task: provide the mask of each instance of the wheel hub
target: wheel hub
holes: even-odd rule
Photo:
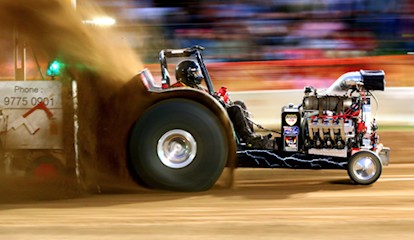
[[[364,180],[368,180],[372,178],[376,173],[376,169],[374,160],[370,157],[365,157],[358,159],[355,163],[354,172],[356,177],[357,176],[360,179]]]
[[[180,129],[175,129],[169,131],[162,135],[158,141],[157,148],[157,154],[160,160],[165,166],[176,169],[185,167],[189,165],[194,159],[197,153],[197,149],[196,142],[193,136],[188,132],[184,130]]]

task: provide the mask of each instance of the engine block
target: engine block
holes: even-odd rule
[[[297,139],[293,138],[297,143],[299,149],[306,153],[324,155],[343,157],[348,157],[353,150],[359,149],[375,150],[378,140],[376,132],[377,127],[375,121],[371,115],[371,101],[372,95],[371,90],[384,90],[384,72],[380,70],[362,70],[358,72],[350,72],[343,75],[328,89],[318,90],[312,87],[305,87],[304,96],[301,106],[297,107],[301,117],[296,118],[301,121],[299,128]],[[292,130],[293,125],[289,126],[289,119],[285,117],[286,119],[282,121],[282,136],[284,140],[284,151],[292,151],[292,147],[287,147],[292,141]],[[283,119],[284,113],[281,114]],[[290,114],[291,117],[295,115]]]

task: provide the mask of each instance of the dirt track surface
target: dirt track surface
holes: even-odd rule
[[[302,170],[280,169],[236,169],[233,189],[223,187],[229,175],[226,171],[216,186],[209,191],[200,193],[178,193],[154,191],[143,189],[130,189],[120,188],[117,193],[86,196],[79,198],[51,200],[52,194],[44,194],[39,199],[39,194],[32,189],[24,189],[27,196],[16,201],[13,192],[2,192],[0,200],[0,239],[89,239],[239,239],[360,239],[414,239],[414,163],[412,162],[414,138],[412,132],[400,131],[386,131],[381,133],[382,142],[391,147],[391,164],[384,168],[380,179],[371,186],[352,185],[345,170]],[[19,188],[18,182],[7,182],[2,181],[0,185]],[[30,196],[35,194],[36,198],[31,199]]]
[[[39,201],[27,203],[9,203],[0,205],[0,239],[163,239],[342,239],[414,239],[414,164],[399,164],[385,167],[382,175],[378,182],[370,186],[359,186],[350,184],[346,171],[338,170],[241,169],[237,169],[235,185],[231,190],[220,187],[220,183],[212,190],[202,193],[176,193],[141,190],[132,193],[97,195],[74,199]]]

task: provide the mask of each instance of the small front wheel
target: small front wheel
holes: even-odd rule
[[[368,185],[374,183],[380,176],[382,172],[382,163],[379,157],[374,153],[370,151],[361,151],[351,156],[349,161],[348,168],[348,175],[355,183],[364,185]]]

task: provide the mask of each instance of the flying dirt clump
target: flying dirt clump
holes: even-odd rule
[[[79,107],[78,112],[79,124],[79,150],[81,157],[97,160],[96,152],[105,150],[98,149],[100,139],[99,133],[102,127],[101,119],[105,118],[107,113],[118,107],[111,104],[110,110],[105,102],[120,89],[142,68],[142,64],[136,54],[122,39],[118,33],[108,28],[101,28],[83,24],[82,21],[96,15],[103,14],[101,10],[83,0],[81,5],[86,7],[79,7],[75,10],[68,1],[56,0],[0,0],[0,26],[4,29],[10,29],[10,37],[15,29],[28,45],[34,50],[42,63],[57,58],[65,63],[67,76],[60,78],[63,83],[76,79],[78,83],[78,91]],[[72,149],[73,142],[67,141],[67,149]],[[65,139],[72,138],[69,130]],[[69,120],[67,128],[74,127]]]

